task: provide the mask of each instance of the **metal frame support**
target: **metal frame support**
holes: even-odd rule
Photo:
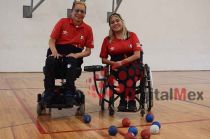
[[[29,6],[24,5],[23,8],[23,18],[32,18],[32,13],[46,0],[40,0],[33,8],[33,0],[31,0],[31,5]]]
[[[107,12],[107,24],[109,21],[109,19],[110,15],[114,12]]]
[[[113,13],[117,12],[117,11],[119,8],[122,2],[122,0],[113,0],[112,3],[112,12],[107,12],[107,23],[109,19],[109,16]],[[115,5],[116,3],[116,7]]]
[[[117,4],[115,8],[114,12],[118,12],[117,11],[120,6],[122,2],[122,0],[116,0]]]
[[[115,4],[115,0],[113,0],[112,3],[112,12],[114,12]]]
[[[72,9],[67,9],[67,17],[70,18],[71,16]]]

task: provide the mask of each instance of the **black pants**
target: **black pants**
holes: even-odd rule
[[[46,61],[44,69],[44,73],[45,77],[44,82],[45,91],[50,92],[54,91],[55,85],[55,79],[66,79],[66,89],[70,91],[75,91],[75,81],[81,74],[81,66],[83,62],[83,60],[82,58],[76,59],[72,57],[65,57],[65,55],[69,54],[70,53],[77,53],[82,51],[82,49],[71,45],[57,45],[56,48],[59,54],[60,54],[64,55],[64,57],[57,59],[51,56],[50,57],[51,53],[50,49],[48,49]]]

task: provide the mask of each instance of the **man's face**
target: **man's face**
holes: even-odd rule
[[[76,4],[72,12],[72,15],[71,16],[74,21],[78,22],[82,22],[85,16],[86,12],[85,6],[81,4]]]

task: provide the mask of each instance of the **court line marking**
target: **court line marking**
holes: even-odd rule
[[[14,139],[17,139],[15,132],[15,130],[13,124],[13,122],[11,128],[12,135]]]
[[[194,104],[200,106],[207,107],[205,108],[210,108],[210,106],[202,104],[197,103],[190,101],[185,100],[185,102],[183,99],[182,103],[183,102]],[[180,101],[181,101],[181,100],[180,99]]]
[[[36,90],[43,89],[45,88],[12,88],[14,89],[8,88],[2,88],[1,90],[0,88],[0,92],[2,90],[30,90],[31,89],[32,90]],[[81,88],[89,88],[87,87],[78,87]]]
[[[28,110],[27,106],[23,103],[20,97],[16,94],[15,90],[13,90],[16,97],[18,101],[19,101],[23,108],[29,116],[38,130],[41,134],[56,134],[72,132],[79,132],[92,131],[96,131],[107,130],[108,128],[109,127],[100,128],[96,128],[84,129],[72,130],[56,131],[47,131],[40,123],[30,111],[31,110]],[[199,119],[195,120],[181,121],[167,122],[163,122],[161,123],[162,125],[167,124],[175,124],[188,123],[197,122],[206,121],[210,121],[210,117],[209,119]],[[141,124],[139,125],[132,125],[135,126],[139,127],[142,126],[149,126],[152,124]],[[116,128],[124,128],[126,127],[119,126]]]
[[[0,127],[0,130],[3,129],[14,127],[22,126],[26,125],[33,124],[33,122],[27,122],[29,123],[16,124],[11,124],[7,126],[4,126]]]
[[[106,130],[110,127],[106,127],[102,128],[98,128],[84,129],[71,130],[57,131],[50,131],[44,134],[58,134],[62,133],[75,132],[82,132],[93,131],[97,131]],[[162,122],[161,125],[177,124],[188,123],[197,122],[206,121],[210,121],[210,117],[209,119],[200,119],[194,120],[182,121],[166,122]],[[141,124],[139,125],[131,125],[133,126],[140,127],[145,126],[149,126],[152,124]],[[119,126],[116,128],[126,128],[128,127]]]
[[[17,100],[18,100],[22,107],[28,115],[34,124],[35,126],[41,134],[57,134],[71,132],[79,132],[90,131],[94,131],[107,130],[108,128],[109,127],[99,128],[83,129],[74,130],[58,131],[47,131],[40,123],[35,117],[32,113],[27,107],[21,99],[17,94],[15,90],[11,87],[8,81],[7,82],[8,84],[15,96]],[[164,124],[173,124],[184,123],[188,123],[204,121],[210,121],[210,119],[199,119],[197,120],[181,121],[169,122],[161,123]],[[152,124],[142,124],[140,125],[133,125],[136,126],[149,126]],[[117,128],[126,128],[121,126],[120,126]]]
[[[41,134],[43,134],[47,133],[47,131],[40,123],[37,119],[27,107],[21,99],[16,93],[14,89],[13,92],[14,90],[14,94],[17,99],[21,105],[22,107],[28,115],[38,130]]]
[[[11,90],[18,101],[24,110],[28,115],[30,119],[31,119],[35,126],[41,134],[43,134],[47,133],[47,130],[43,127],[42,126],[37,119],[24,103],[18,95],[17,96],[16,90],[13,89],[8,80],[6,80],[6,81],[8,85],[11,89]]]

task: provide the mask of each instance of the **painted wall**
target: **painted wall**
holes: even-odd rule
[[[210,56],[210,47],[209,43],[210,33],[210,0],[149,0],[123,0],[118,12],[121,13],[129,30],[136,32],[140,39],[145,53],[144,57],[144,61],[150,65],[153,70],[210,70],[210,66],[209,62]],[[33,14],[33,18],[29,19],[22,18],[22,10],[23,5],[30,5],[30,0],[20,0],[16,1],[12,0],[1,0],[0,5],[0,72],[37,72],[41,71],[44,64],[46,51],[48,47],[48,41],[52,28],[59,19],[66,16],[66,9],[71,7],[73,0],[46,0]],[[109,28],[106,22],[106,15],[107,11],[111,11],[112,5],[112,0],[86,0],[88,9],[85,21],[92,26],[94,33],[94,37],[95,47],[90,57],[85,58],[84,65],[100,64],[99,54],[102,41],[107,34]],[[40,0],[34,0],[35,5]]]

